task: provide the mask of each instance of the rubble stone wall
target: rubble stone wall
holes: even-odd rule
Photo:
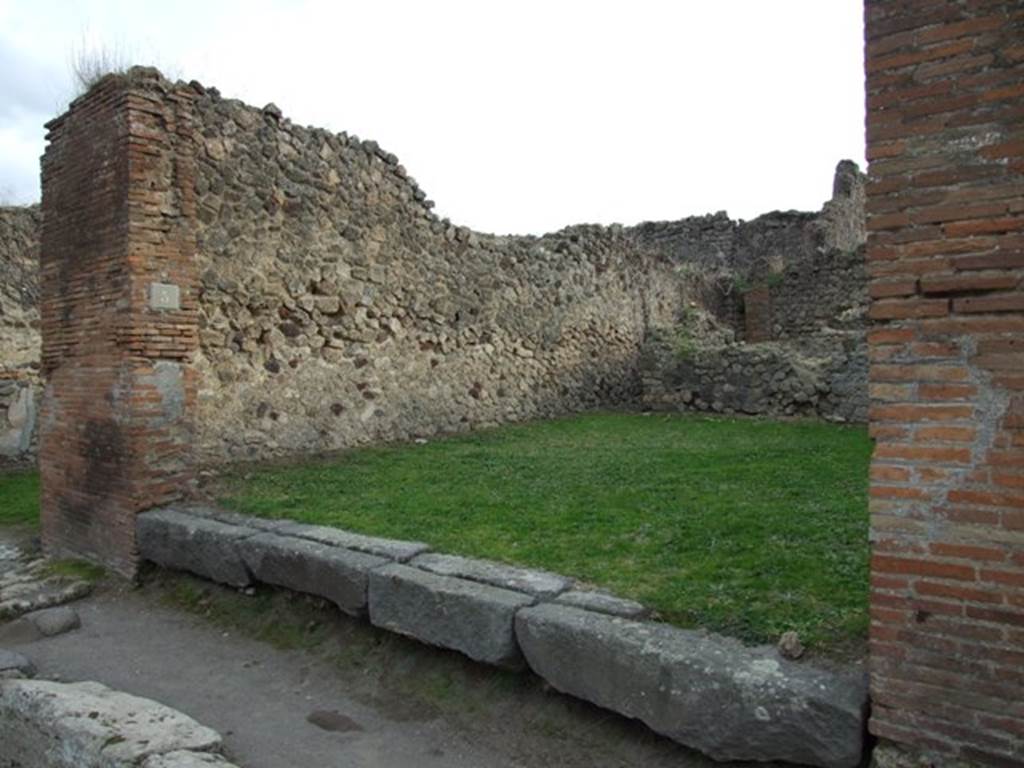
[[[775,212],[748,222],[732,222],[720,214],[705,219],[694,247],[686,242],[694,230],[664,223],[654,240],[673,243],[690,280],[698,280],[703,272],[716,272],[717,301],[696,295],[674,326],[649,335],[642,359],[643,403],[650,408],[708,411],[730,414],[816,416],[838,421],[867,421],[868,396],[866,340],[868,296],[864,249],[864,177],[854,164],[844,161],[837,167],[832,198],[819,213]],[[708,313],[717,327],[712,334],[698,322]]]
[[[194,102],[193,147],[197,158],[195,222],[200,346],[195,363],[198,390],[196,447],[206,463],[315,453],[596,408],[634,405],[767,414],[807,414],[863,421],[867,394],[864,346],[863,176],[852,162],[839,163],[832,198],[819,213],[777,212],[739,222],[722,213],[628,227],[580,225],[542,236],[499,236],[474,232],[436,217],[432,203],[395,157],[372,141],[293,124],[272,105],[259,110],[194,83],[184,87]],[[0,351],[9,383],[0,382],[0,408],[20,422],[39,398],[28,392],[38,364],[38,209],[4,209],[0,224],[4,292]],[[699,360],[676,355],[675,343],[693,306],[714,318],[725,339],[699,340]],[[745,342],[751,317],[744,315],[752,287],[763,297],[758,338],[774,345],[765,351]],[[3,438],[26,457],[24,428]]]
[[[40,214],[38,205],[21,207],[0,207],[0,466],[23,463],[33,460],[37,443],[36,424],[36,407],[39,397],[39,374],[40,338],[38,305],[39,291],[39,272],[38,267]]]
[[[643,361],[644,404],[655,409],[680,409],[720,413],[771,416],[809,416],[844,422],[864,422],[867,418],[867,378],[868,362],[863,336],[808,339],[798,346],[777,342],[721,345],[683,354],[670,334],[656,333],[646,343]]]
[[[199,445],[207,460],[262,457],[343,448],[366,442],[408,438],[639,400],[638,354],[649,328],[673,323],[682,298],[673,260],[620,227],[579,226],[541,237],[500,237],[472,232],[437,219],[424,195],[395,157],[368,140],[292,125],[272,107],[258,110],[204,89],[196,108],[200,137],[198,195],[201,329]]]
[[[780,269],[813,261],[819,273],[841,264],[844,271],[828,282],[834,301],[821,302],[821,279],[784,284],[779,298],[801,308],[847,309],[865,297],[863,269],[851,264],[863,237],[863,179],[852,163],[841,164],[833,200],[819,214],[775,213],[750,222],[733,222],[722,214],[632,227],[575,226],[542,237],[497,236],[473,232],[435,217],[431,202],[394,156],[371,141],[291,124],[272,104],[261,110],[219,96],[215,90],[196,86],[200,135],[198,193],[201,330],[199,445],[206,461],[295,454],[344,448],[362,443],[417,437],[598,407],[640,403],[642,395],[641,359],[645,343],[678,323],[685,300],[695,300],[730,324],[741,322],[737,287],[691,279],[705,267],[754,281]],[[797,335],[830,319],[780,312],[780,335]],[[863,355],[844,355],[842,366],[852,359],[866,372]],[[866,399],[865,372],[857,395]],[[848,415],[864,418],[860,404]]]

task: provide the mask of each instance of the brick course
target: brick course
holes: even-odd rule
[[[1024,362],[1019,341],[1024,325],[1024,141],[1024,55],[1024,2],[908,0],[866,0],[869,271],[872,277],[872,432],[877,442],[871,471],[872,559],[871,661],[873,712],[870,729],[878,737],[922,752],[937,765],[960,760],[986,765],[1024,765],[1024,631]]]
[[[194,168],[188,94],[167,91],[154,74],[137,68],[127,76],[108,76],[47,126],[49,144],[42,162],[41,311],[43,372],[47,379],[40,430],[41,511],[44,546],[49,553],[74,555],[98,561],[125,575],[133,576],[136,568],[135,515],[143,509],[181,497],[191,480],[191,421],[197,383],[189,361],[198,345],[194,227]],[[149,289],[153,282],[177,284],[181,291],[180,311],[149,310]]]

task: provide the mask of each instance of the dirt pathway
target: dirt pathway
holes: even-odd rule
[[[222,733],[232,758],[249,768],[383,766],[426,768],[436,766],[513,766],[519,763],[480,751],[441,721],[402,721],[351,699],[342,680],[301,651],[284,651],[222,630],[170,608],[155,607],[140,594],[107,594],[75,604],[83,624],[79,631],[13,648],[32,658],[42,677],[76,680],[92,679],[121,690],[172,705]]]
[[[0,645],[24,653],[37,665],[39,677],[94,681],[173,706],[223,734],[230,758],[247,768],[333,768],[588,767],[637,766],[691,768],[719,765],[656,736],[637,724],[546,689],[530,674],[511,675],[475,664],[455,654],[431,649],[349,619],[315,601],[284,592],[266,591],[247,596],[184,576],[160,574],[139,590],[108,584],[75,605],[83,626],[70,634],[27,642],[0,633]]]

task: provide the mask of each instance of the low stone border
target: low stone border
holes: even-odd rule
[[[201,767],[239,768],[219,755],[223,742],[219,734],[181,713],[154,701],[115,691],[95,682],[69,684],[49,681],[11,679],[0,681],[0,764],[29,768],[197,768]]]
[[[562,575],[430,552],[424,543],[375,538],[324,527],[251,518],[205,506],[175,506],[147,512],[138,517],[138,543],[142,557],[164,567],[183,570],[238,588],[260,581],[329,599],[350,616],[368,616],[372,624],[507,669],[527,666],[557,689],[648,724],[655,731],[720,760],[780,760],[830,768],[853,768],[860,763],[864,743],[868,693],[865,674],[836,672],[786,660],[772,647],[749,648],[729,638],[648,621],[642,605],[604,593],[584,590]]]
[[[0,622],[15,619],[26,614],[61,605],[85,597],[93,590],[88,582],[49,573],[47,560],[40,554],[29,554],[16,546],[0,543]]]

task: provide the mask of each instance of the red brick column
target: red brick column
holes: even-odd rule
[[[886,740],[909,746],[943,766],[958,759],[984,765],[1024,766],[1024,289],[1024,1],[866,0],[869,271],[871,275],[871,431],[877,442],[871,471],[872,561],[871,636],[872,732]]]
[[[175,90],[152,70],[135,69],[125,76],[107,76],[48,126],[48,146],[42,163],[41,312],[44,374],[47,380],[40,427],[43,544],[49,553],[87,557],[130,577],[136,568],[135,515],[143,509],[179,497],[191,487],[191,441],[195,378],[189,359],[198,346],[194,230],[194,156],[189,95]]]

